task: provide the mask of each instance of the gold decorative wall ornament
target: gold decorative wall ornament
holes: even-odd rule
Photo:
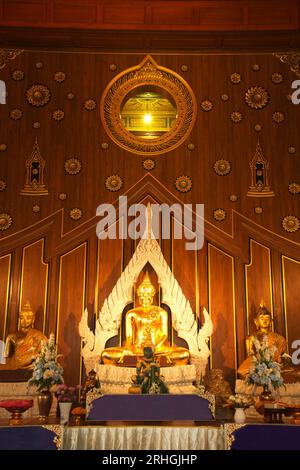
[[[226,94],[222,94],[221,97],[222,101],[228,101],[229,100],[229,96]]]
[[[36,121],[38,122],[34,122],[33,124],[33,128],[35,129],[39,129],[41,126],[40,122]]]
[[[24,71],[17,69],[18,70],[14,70],[11,75],[12,79],[16,81],[20,81],[24,79]]]
[[[115,192],[115,191],[119,191],[123,185],[123,181],[121,177],[118,175],[111,175],[106,179],[105,184],[106,188],[110,191]]]
[[[189,177],[184,175],[179,177],[175,180],[175,186],[178,191],[184,193],[190,191],[192,188],[192,179]]]
[[[10,111],[10,118],[14,120],[19,120],[21,119],[23,115],[23,111],[17,108],[15,109]]]
[[[13,221],[11,216],[9,214],[5,213],[0,213],[0,230],[4,231],[5,230],[9,229],[12,224]]]
[[[59,71],[54,74],[54,80],[59,83],[60,83],[66,80],[66,73],[62,71]]]
[[[101,148],[105,150],[107,150],[109,148],[109,144],[105,142],[101,143]]]
[[[195,145],[193,143],[189,143],[187,147],[189,149],[187,150],[194,151],[195,149]]]
[[[267,197],[274,196],[274,192],[270,188],[268,177],[269,167],[269,162],[265,158],[258,138],[256,149],[254,156],[250,162],[251,176],[251,184],[247,196],[256,197]]]
[[[283,112],[277,111],[273,113],[272,118],[275,123],[279,124],[283,122],[285,118],[285,116]]]
[[[294,72],[300,79],[300,54],[298,53],[274,53],[274,56],[278,58],[281,62],[285,63],[289,66],[291,71]]]
[[[230,201],[233,202],[237,202],[238,198],[237,195],[233,194],[229,196]]]
[[[164,67],[159,66],[151,56],[146,56],[139,65],[126,70],[115,77],[107,86],[102,96],[100,106],[102,123],[107,133],[114,142],[121,147],[136,154],[147,155],[161,154],[174,149],[186,139],[192,130],[196,117],[196,100],[192,90],[185,80],[176,73]],[[139,106],[141,102],[134,97],[144,95],[142,103],[147,105],[147,95],[154,98],[149,103],[155,109],[156,125],[160,130],[153,133],[151,123],[148,113],[144,115],[145,129],[149,126],[150,131],[138,132],[128,131],[121,117],[123,107],[132,98],[131,105]],[[159,119],[159,108],[161,102],[168,105],[167,112],[170,113],[173,106],[173,113],[167,125],[167,115]]]
[[[253,64],[252,66],[252,70],[255,71],[259,71],[260,69],[260,68],[259,64]]]
[[[233,123],[240,123],[242,121],[243,117],[242,113],[238,111],[235,111],[231,113],[230,118]]]
[[[76,221],[82,218],[83,214],[82,210],[79,208],[74,208],[70,210],[69,215],[72,220],[76,220]]]
[[[300,225],[300,221],[299,221],[298,217],[292,215],[288,215],[284,217],[282,221],[282,225],[285,231],[290,232],[290,233],[295,232],[299,229]]]
[[[40,153],[38,142],[36,137],[31,155],[29,157],[26,161],[26,182],[23,188],[20,193],[22,195],[49,195],[48,191],[45,186],[44,181],[44,175],[45,161],[42,157]]]
[[[67,94],[67,98],[70,100],[72,100],[74,98],[74,94],[70,92]]]
[[[4,191],[6,189],[6,185],[7,186],[5,181],[4,180],[0,180],[0,191]]]
[[[156,165],[154,160],[151,159],[147,159],[143,161],[143,167],[144,169],[149,171],[155,168],[155,164]]]
[[[295,154],[296,152],[296,148],[293,146],[289,146],[288,148],[288,152],[291,154]]]
[[[65,166],[65,170],[68,174],[75,175],[79,173],[82,167],[82,165],[79,159],[75,158],[71,158],[65,161],[65,163],[64,168]]]
[[[213,108],[213,103],[209,100],[203,100],[201,103],[201,109],[206,112],[208,112],[212,110]]]
[[[43,67],[43,63],[41,62],[37,62],[35,66],[36,66],[37,69],[42,69]]]
[[[86,101],[85,99],[84,105],[84,109],[88,111],[92,111],[96,109],[96,101],[92,99],[87,99]]]
[[[231,169],[231,163],[227,160],[223,159],[219,159],[221,160],[218,160],[214,163],[213,168],[217,175],[222,176],[224,176],[230,173]]]
[[[261,109],[265,107],[268,103],[270,98],[268,91],[264,88],[260,86],[255,86],[250,88],[249,88],[245,94],[245,101],[248,106],[253,109]]]
[[[291,182],[293,183],[290,183],[288,189],[289,187],[289,192],[294,195],[299,194],[300,192],[300,184],[295,182]]]
[[[225,444],[225,448],[226,450],[230,450],[234,442],[236,437],[234,433],[240,429],[246,426],[246,424],[229,423],[225,423],[224,426]]]
[[[234,84],[239,84],[242,80],[242,78],[240,74],[236,72],[235,72],[230,75],[230,81]]]
[[[262,126],[259,124],[255,124],[254,129],[256,132],[260,132],[262,130]]]
[[[283,80],[283,76],[282,74],[278,72],[273,72],[275,73],[272,73],[271,77],[271,81],[275,84],[280,84],[282,83],[284,79]]]
[[[181,70],[184,72],[187,72],[189,68],[188,67],[186,64],[184,64],[181,66]]]
[[[220,222],[225,220],[227,215],[225,210],[220,208],[219,209],[215,209],[213,212],[213,215],[214,219]]]
[[[67,194],[64,193],[60,193],[59,195],[59,199],[63,201],[67,199]]]
[[[0,145],[0,151],[6,151],[7,149],[7,145],[3,143],[1,144]]]
[[[17,56],[23,52],[23,50],[17,49],[0,49],[0,69],[3,69],[10,60],[14,60]]]
[[[52,114],[52,116],[55,121],[59,121],[63,120],[65,116],[65,112],[63,110],[57,109],[59,110],[55,110]]]
[[[110,64],[109,66],[109,70],[112,71],[116,71],[117,69],[117,65],[115,64]]]
[[[35,213],[39,213],[41,209],[42,208],[38,205],[34,205],[32,208],[32,211]]]
[[[40,107],[44,106],[50,101],[51,97],[51,93],[47,86],[40,84],[34,84],[29,87],[26,91],[25,97],[29,104],[30,104],[35,107]]]
[[[263,212],[263,208],[259,206],[256,206],[254,209],[255,213],[258,214],[262,214]]]

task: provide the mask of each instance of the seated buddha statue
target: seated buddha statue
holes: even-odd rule
[[[257,330],[255,334],[251,335],[246,338],[246,348],[247,358],[242,363],[238,369],[238,374],[241,378],[245,379],[252,364],[252,358],[256,355],[255,344],[255,340],[257,340],[261,343],[266,335],[268,342],[268,346],[271,347],[275,346],[276,348],[274,355],[274,361],[278,362],[281,366],[281,373],[286,383],[299,381],[300,373],[295,370],[289,359],[283,356],[287,353],[287,346],[285,338],[271,330],[272,317],[270,312],[266,308],[265,306],[261,305],[258,310],[254,321]]]
[[[19,315],[19,328],[17,332],[13,334],[9,334],[6,340],[4,355],[6,363],[0,365],[0,370],[29,369],[33,367],[33,363],[41,350],[42,342],[47,340],[46,336],[40,331],[34,328],[35,315],[28,301],[27,300]]]
[[[168,342],[168,312],[162,308],[153,304],[153,298],[156,292],[155,288],[151,282],[148,273],[146,273],[142,282],[137,290],[137,294],[140,305],[128,311],[125,316],[125,332],[126,338],[122,347],[111,347],[104,350],[101,355],[101,362],[107,364],[122,365],[128,356],[135,356],[137,360],[143,357],[145,347],[152,347],[154,351],[154,356],[156,360],[163,357],[167,365],[184,365],[188,364],[190,355],[189,351],[183,347],[171,346]]]

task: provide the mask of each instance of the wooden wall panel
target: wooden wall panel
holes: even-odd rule
[[[282,259],[283,283],[284,302],[284,306],[286,325],[286,337],[289,348],[294,340],[300,339],[300,298],[299,294],[300,290],[300,262],[290,258],[283,256]],[[289,352],[292,352],[291,348]]]
[[[235,294],[234,290],[235,286],[234,271],[234,258],[222,250],[208,243],[209,289],[209,309],[214,327],[211,343],[211,367],[223,369],[225,376],[232,381],[235,377],[236,365],[236,329]]]
[[[49,264],[44,262],[44,239],[41,239],[23,248],[21,279],[21,284],[19,310],[23,307],[27,300],[29,300],[31,306],[36,315],[35,320],[35,328],[45,332],[48,288],[48,274]]]
[[[0,340],[4,340],[6,336],[6,328],[9,299],[11,271],[11,258],[13,257],[9,254],[4,256],[0,257]]]
[[[273,304],[272,281],[271,263],[270,254],[270,249],[251,239],[249,251],[250,255],[250,263],[245,266],[246,299],[247,315],[247,328],[248,334],[255,331],[254,318],[261,301],[262,300],[269,311],[273,314]]]
[[[78,325],[81,318],[85,303],[86,265],[86,256],[87,244],[83,243],[60,257],[60,272],[58,290],[59,295],[58,299],[57,328],[56,333],[58,348],[58,352],[63,355],[61,362],[64,368],[64,374],[65,382],[70,385],[75,385],[80,383],[82,375],[81,352],[81,341],[78,330]]]

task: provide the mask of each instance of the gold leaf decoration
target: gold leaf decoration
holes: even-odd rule
[[[23,50],[17,49],[0,49],[0,69],[3,69],[10,60],[14,60],[17,56],[23,52]]]
[[[155,168],[155,164],[156,165],[154,160],[151,159],[147,159],[143,161],[143,167],[144,169],[149,171]]]
[[[16,81],[20,81],[24,79],[24,71],[17,69],[18,70],[14,70],[11,75],[12,79]]]
[[[185,64],[184,63],[181,67],[181,70],[185,72],[189,70],[188,66]]]
[[[65,116],[65,112],[63,110],[57,109],[59,110],[55,110],[52,114],[52,116],[55,121],[59,121],[63,120]]]
[[[239,84],[242,80],[242,78],[240,74],[236,72],[235,72],[230,75],[230,81],[234,84]]]
[[[32,208],[32,211],[35,213],[39,213],[41,209],[42,208],[38,205],[34,205]]]
[[[223,94],[222,93],[221,98],[223,101],[228,101],[229,100],[229,96],[227,94]]]
[[[3,231],[9,229],[12,224],[12,218],[9,214],[5,213],[0,213],[0,230],[2,230]]]
[[[285,118],[285,116],[283,112],[277,111],[273,113],[272,118],[275,123],[279,124],[283,122]]]
[[[64,193],[60,193],[59,195],[59,199],[63,201],[67,199],[67,194]]]
[[[215,220],[220,221],[220,222],[225,220],[226,218],[226,211],[224,209],[218,208],[220,209],[215,209],[213,213],[213,216]]]
[[[294,195],[299,194],[300,192],[300,184],[295,182],[291,182],[293,183],[290,183],[288,189],[289,187],[289,192]]]
[[[288,148],[288,152],[291,154],[295,154],[296,152],[296,148],[293,146],[289,146]]]
[[[284,79],[283,80],[283,76],[282,74],[278,72],[273,72],[275,73],[272,73],[271,77],[271,81],[275,84],[280,84],[282,83]]]
[[[66,80],[66,73],[62,71],[59,71],[54,74],[54,80],[59,83],[60,83]]]
[[[110,191],[114,191],[113,192],[120,190],[123,185],[123,181],[121,177],[118,175],[111,175],[106,179],[105,184],[106,188]]]
[[[231,164],[228,160],[222,159],[220,159],[215,162],[213,166],[215,172],[220,176],[224,176],[230,173],[231,169]]]
[[[209,100],[203,100],[201,103],[201,109],[206,112],[208,112],[212,110],[213,108],[213,103]]]
[[[36,66],[37,69],[42,69],[43,67],[43,63],[41,62],[37,62],[35,66]]]
[[[268,91],[264,88],[260,86],[255,86],[250,88],[249,88],[245,94],[245,101],[248,106],[253,109],[261,109],[265,107],[268,103],[270,98]]]
[[[44,106],[50,101],[51,97],[51,93],[47,86],[40,84],[33,84],[35,85],[31,85],[26,91],[26,94],[25,94],[27,102],[31,105],[35,107],[40,107]]]
[[[72,220],[76,220],[76,221],[82,218],[83,213],[81,209],[77,208],[74,208],[70,210],[69,215]]]
[[[0,191],[4,191],[6,189],[6,185],[7,186],[5,181],[4,180],[0,180]]]
[[[79,173],[82,167],[82,165],[79,159],[75,158],[71,158],[65,161],[65,163],[64,168],[65,166],[65,171],[69,174],[74,175]]]
[[[175,186],[178,191],[184,193],[190,191],[192,187],[192,181],[190,177],[184,175],[179,177],[175,180]]]
[[[240,123],[242,121],[243,117],[242,113],[238,111],[235,111],[231,113],[230,118],[233,123]]]
[[[258,206],[254,208],[255,213],[258,214],[262,214],[263,212],[263,208],[259,206]]]
[[[96,101],[92,99],[87,99],[84,103],[84,108],[88,111],[92,111],[96,109]]]
[[[295,232],[299,229],[300,223],[298,217],[292,215],[288,215],[283,218],[282,223],[283,228],[288,232]]]
[[[189,149],[187,150],[194,151],[195,149],[195,145],[193,143],[189,143],[187,147]]]
[[[237,195],[233,194],[232,193],[229,197],[230,201],[233,202],[237,202],[238,199]]]
[[[35,129],[39,129],[41,126],[40,122],[36,121],[38,122],[34,122],[33,124],[33,128]]]
[[[14,120],[18,120],[22,118],[23,114],[23,111],[17,108],[15,109],[10,111],[10,118]]]
[[[116,71],[117,69],[117,65],[115,64],[110,64],[109,66],[109,70],[112,71]]]
[[[260,68],[259,64],[253,64],[252,66],[252,70],[255,71],[259,71],[260,69]]]
[[[274,53],[274,56],[278,58],[281,62],[285,63],[289,66],[291,71],[294,72],[300,79],[300,54],[298,53]]]
[[[105,150],[107,150],[109,148],[109,144],[105,142],[101,143],[101,148]]]

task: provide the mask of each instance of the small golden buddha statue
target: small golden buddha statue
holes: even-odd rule
[[[33,363],[39,353],[40,353],[42,345],[42,341],[47,341],[46,336],[41,331],[34,329],[35,314],[32,310],[29,302],[27,300],[19,315],[19,330],[14,334],[9,334],[6,340],[4,355],[6,359],[6,363],[0,365],[0,370],[29,369],[33,367]]]
[[[189,351],[186,348],[168,345],[168,315],[167,311],[160,307],[153,305],[153,298],[156,292],[154,287],[150,280],[148,273],[146,273],[142,282],[137,290],[140,306],[130,310],[126,313],[125,320],[125,330],[126,338],[122,347],[111,347],[104,350],[101,355],[101,361],[105,364],[110,364],[119,365],[126,364],[126,356],[134,356],[138,359],[142,358],[144,354],[144,348],[150,345],[154,350],[154,355],[155,359],[165,358],[166,365],[183,365],[188,364],[190,355]]]

